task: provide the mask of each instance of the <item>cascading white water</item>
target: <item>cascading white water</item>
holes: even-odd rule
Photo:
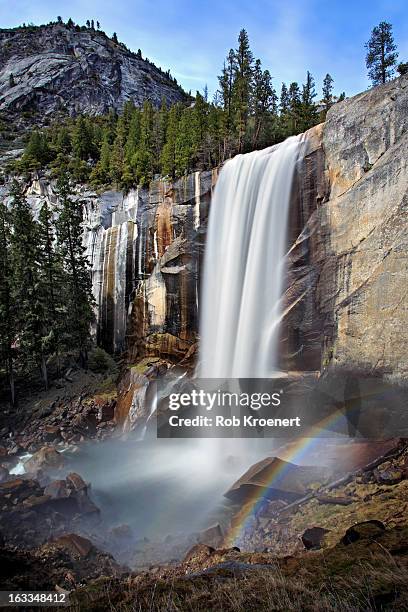
[[[198,373],[201,378],[266,378],[272,376],[277,368],[279,324],[281,320],[281,300],[284,277],[288,211],[295,167],[302,145],[301,137],[295,136],[276,146],[236,157],[226,163],[220,173],[212,199],[205,253],[200,329],[200,364]]]

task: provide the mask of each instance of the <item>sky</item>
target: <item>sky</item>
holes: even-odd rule
[[[408,0],[166,0],[18,0],[0,0],[0,27],[5,28],[27,23],[46,23],[61,15],[65,22],[70,16],[76,23],[84,24],[87,19],[99,20],[104,31],[110,35],[115,31],[119,39],[133,50],[141,49],[144,57],[172,73],[187,91],[202,91],[207,84],[211,96],[217,88],[217,78],[229,49],[235,46],[239,30],[244,27],[248,33],[254,55],[262,60],[263,67],[268,68],[274,79],[275,87],[279,90],[282,82],[303,81],[307,70],[313,74],[320,95],[322,80],[328,71],[334,79],[335,93],[345,92],[349,96],[368,88],[369,82],[366,75],[364,43],[368,40],[372,28],[383,20],[391,22],[401,61],[408,61]]]

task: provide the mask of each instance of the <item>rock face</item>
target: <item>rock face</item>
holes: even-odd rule
[[[99,341],[106,350],[117,353],[127,350],[129,359],[133,362],[147,354],[151,355],[181,358],[195,345],[198,328],[198,305],[200,270],[203,255],[205,230],[211,193],[218,173],[214,171],[193,173],[172,183],[162,179],[153,181],[148,189],[132,190],[128,193],[109,191],[99,194],[79,187],[74,200],[82,205],[84,213],[84,241],[92,270],[92,284],[96,305],[97,325],[95,331]],[[54,184],[45,178],[39,178],[27,186],[26,195],[34,212],[38,212],[46,199],[52,207],[56,202]],[[7,193],[7,187],[0,187],[0,193]]]
[[[299,171],[291,229],[291,274],[286,298],[289,306],[284,336],[291,366],[300,369],[322,369],[330,365],[336,368],[353,369],[376,375],[385,375],[394,380],[406,380],[408,375],[408,358],[406,350],[408,339],[408,315],[406,298],[408,251],[407,226],[408,160],[408,79],[403,77],[335,105],[329,112],[326,123],[307,133],[308,150]]]
[[[168,104],[184,100],[188,97],[177,84],[166,74],[149,62],[108,38],[104,33],[89,28],[80,31],[62,24],[54,24],[46,26],[21,28],[11,30],[0,30],[0,110],[10,114],[35,118],[36,122],[41,122],[51,115],[83,113],[94,115],[104,113],[111,109],[120,110],[127,100],[132,100],[139,107],[147,98],[156,106],[160,105],[162,97],[166,98]]]

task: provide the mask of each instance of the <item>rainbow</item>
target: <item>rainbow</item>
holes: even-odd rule
[[[231,526],[224,539],[223,545],[230,547],[235,545],[239,545],[239,541],[242,535],[246,530],[267,496],[269,490],[276,487],[278,483],[283,480],[290,468],[290,464],[298,464],[315,448],[317,448],[322,438],[322,433],[333,429],[348,418],[345,410],[337,409],[310,428],[305,436],[291,443],[287,450],[284,450],[279,457],[283,461],[271,466],[270,473],[268,473],[265,485],[256,489],[252,495],[233,518]],[[348,405],[353,404],[353,400]]]

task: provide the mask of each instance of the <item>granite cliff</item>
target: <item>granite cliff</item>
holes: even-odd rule
[[[359,371],[400,381],[406,381],[408,376],[407,337],[406,275],[408,251],[406,218],[408,186],[407,158],[408,136],[408,79],[404,77],[335,105],[329,112],[326,122],[306,133],[309,149],[299,170],[299,179],[292,210],[291,237],[291,263],[287,296],[288,312],[285,338],[288,344],[291,364],[294,368],[320,370],[328,366]]]
[[[51,117],[81,113],[97,115],[112,109],[120,111],[127,100],[131,100],[140,107],[147,98],[156,106],[160,105],[162,98],[166,98],[168,104],[186,100],[187,96],[174,80],[151,63],[140,56],[131,52],[123,45],[112,40],[102,32],[91,28],[78,30],[62,23],[56,23],[45,26],[16,28],[11,30],[0,30],[0,111],[20,121],[34,120],[38,125]]]

